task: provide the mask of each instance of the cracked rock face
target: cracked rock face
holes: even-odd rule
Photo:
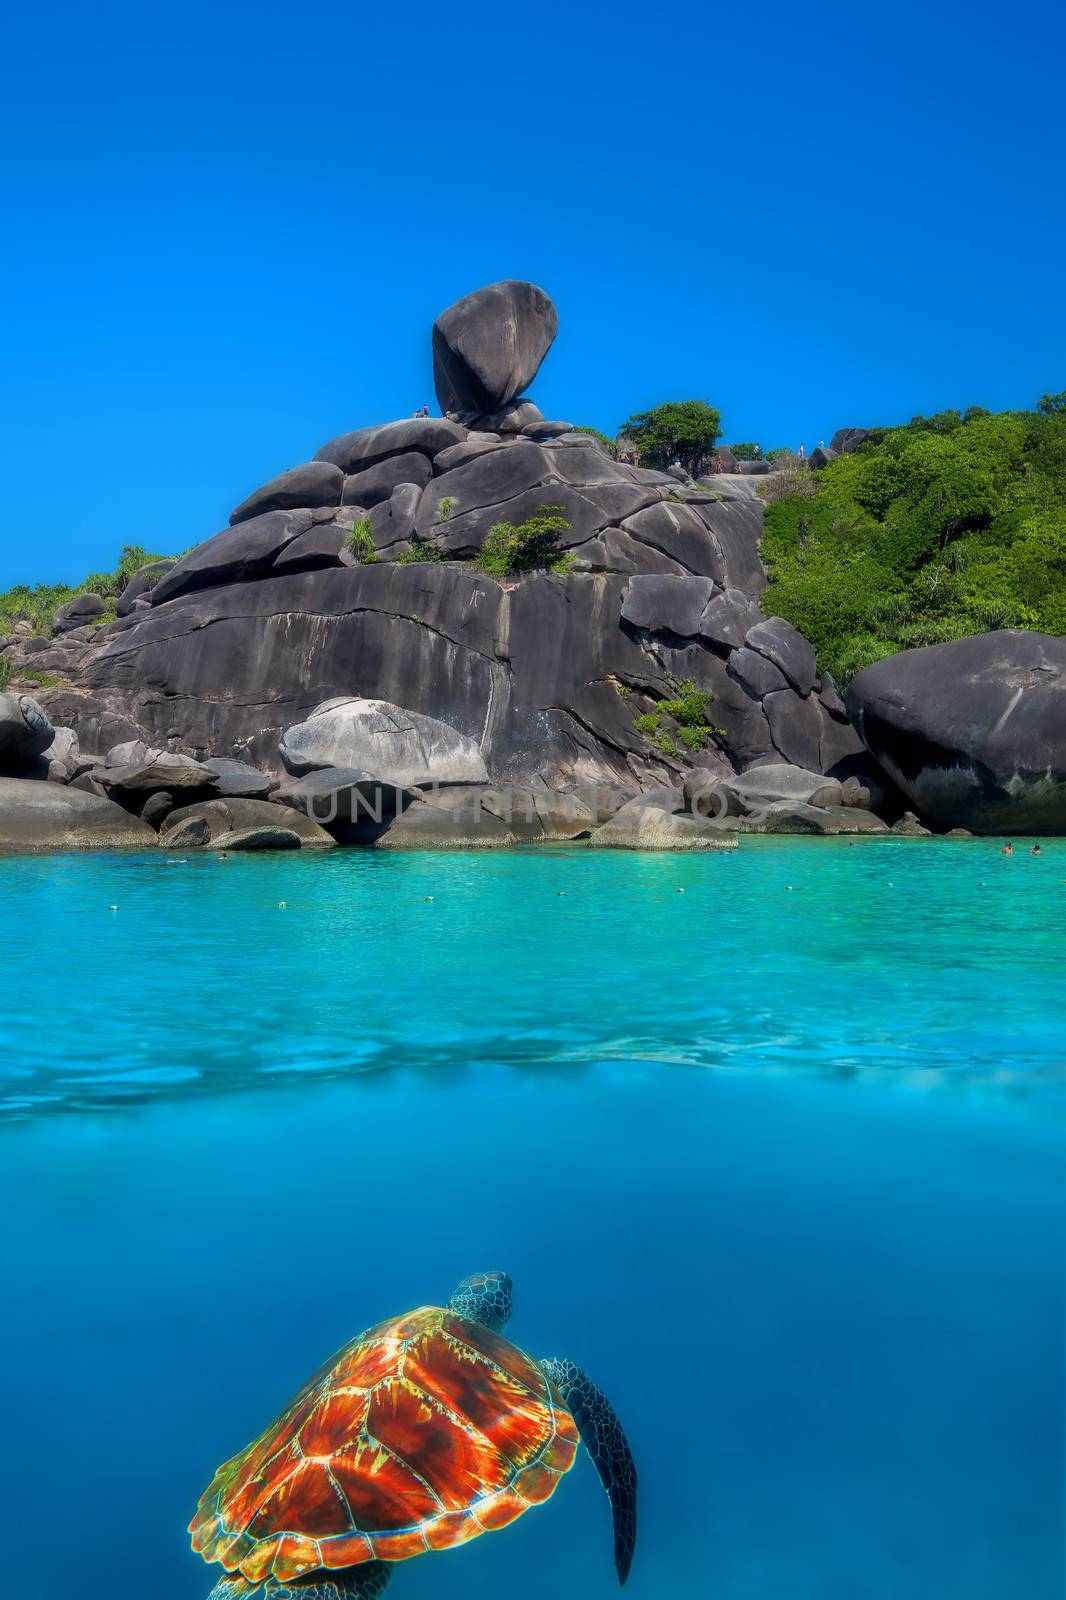
[[[962,826],[976,833],[1066,833],[1066,639],[1033,632],[1005,630],[901,653],[878,662],[858,674],[847,690],[846,706],[871,753],[923,815],[947,826]]]

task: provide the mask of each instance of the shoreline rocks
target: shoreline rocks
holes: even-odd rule
[[[944,828],[965,827],[975,833],[1066,834],[1066,639],[1033,632],[1003,630],[890,656],[861,671],[848,687],[846,702],[855,726],[870,752],[923,816]]]

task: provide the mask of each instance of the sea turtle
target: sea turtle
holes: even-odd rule
[[[464,1279],[444,1308],[429,1306],[383,1322],[357,1337],[309,1382],[259,1438],[217,1471],[190,1524],[193,1550],[226,1569],[208,1600],[378,1600],[398,1562],[424,1552],[446,1549],[502,1527],[552,1495],[584,1441],[613,1507],[615,1569],[622,1585],[628,1577],[636,1536],[636,1471],[622,1426],[603,1393],[571,1361],[533,1360],[501,1335],[511,1314],[512,1284],[508,1274],[490,1271]]]

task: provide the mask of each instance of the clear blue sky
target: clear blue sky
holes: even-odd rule
[[[1042,0],[1020,11],[947,0],[882,7],[711,6],[698,0],[558,6],[319,3],[104,4],[11,11],[0,53],[3,327],[0,337],[0,583],[75,578],[113,562],[123,541],[179,549],[215,531],[249,490],[341,431],[432,405],[428,332],[434,315],[461,294],[498,277],[531,277],[556,298],[562,330],[533,393],[545,413],[614,430],[627,413],[672,398],[705,397],[722,409],[726,438],[812,445],[839,425],[896,420],[948,406],[1018,407],[1066,384],[1061,6]]]

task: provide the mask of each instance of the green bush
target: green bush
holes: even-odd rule
[[[573,563],[572,554],[558,549],[558,533],[570,530],[570,524],[563,514],[564,508],[559,505],[541,505],[534,516],[517,526],[507,522],[497,523],[490,528],[483,545],[475,558],[475,564],[485,572],[498,577],[534,570],[568,571]]]
[[[371,519],[365,518],[355,522],[346,542],[347,548],[359,564],[375,564],[378,559],[373,534]]]
[[[397,559],[397,564],[413,564],[424,563],[441,564],[444,558],[438,546],[430,541],[423,541],[413,536],[409,550],[401,554]]]
[[[13,668],[11,659],[6,657],[0,657],[0,693],[4,692],[7,688],[12,676]]]
[[[703,749],[710,736],[725,737],[725,731],[712,725],[707,716],[707,708],[714,696],[708,691],[699,689],[691,679],[670,684],[671,694],[660,700],[652,710],[644,713],[634,719],[634,729],[663,753],[675,757],[679,755],[676,740],[694,753]]]
[[[856,452],[832,462],[776,499],[769,491],[762,551],[772,581],[762,600],[764,611],[785,616],[816,645],[820,665],[844,684],[868,663],[899,650],[1005,627],[1023,627],[1066,635],[1066,416],[1048,396],[1046,409],[992,415],[978,408],[915,418],[903,428],[875,430]]]

